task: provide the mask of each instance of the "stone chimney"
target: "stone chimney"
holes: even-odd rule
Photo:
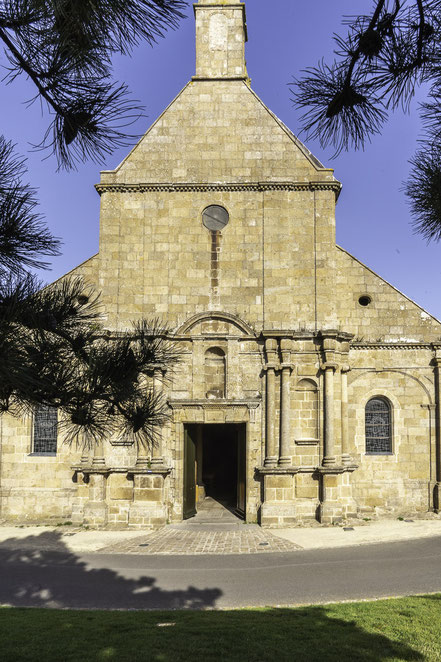
[[[195,79],[232,79],[248,79],[245,60],[245,43],[247,39],[247,35],[245,5],[238,0],[200,0],[194,7],[196,22],[196,74]]]

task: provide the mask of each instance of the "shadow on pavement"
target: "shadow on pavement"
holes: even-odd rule
[[[156,578],[146,576],[129,579],[112,570],[91,568],[81,558],[70,551],[63,542],[61,533],[55,531],[22,538],[12,538],[0,543],[0,604],[23,607],[33,607],[113,609],[203,609],[215,607],[217,599],[223,594],[219,588],[198,589],[190,586],[185,590],[167,591],[155,586]]]
[[[38,536],[10,539],[0,544],[0,603],[14,607],[91,608],[103,611],[48,609],[2,609],[0,622],[1,658],[6,662],[43,659],[47,662],[90,660],[112,660],[123,662],[144,659],[154,662],[186,662],[191,659],[251,662],[328,661],[354,660],[368,662],[433,659],[420,653],[427,642],[415,639],[412,623],[418,618],[425,637],[441,614],[440,596],[429,596],[368,603],[246,610],[214,610],[222,592],[219,588],[196,589],[190,585],[186,590],[166,591],[155,585],[155,578],[146,576],[134,580],[107,569],[95,569],[68,550],[59,532],[45,532]],[[152,608],[177,611],[148,611]],[[400,632],[410,628],[402,639]],[[438,645],[437,631],[433,633]]]

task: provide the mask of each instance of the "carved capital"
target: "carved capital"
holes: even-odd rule
[[[320,363],[320,369],[323,371],[329,370],[333,370],[335,372],[338,368],[339,367],[337,363],[331,362]]]

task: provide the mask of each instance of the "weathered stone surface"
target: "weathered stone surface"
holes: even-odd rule
[[[81,471],[82,451],[63,445],[60,433],[56,457],[32,454],[33,416],[2,418],[0,457],[0,518],[19,521],[71,521],[100,525],[151,527],[182,519],[184,484],[184,430],[187,425],[243,426],[245,454],[243,471],[246,519],[267,526],[284,526],[317,518],[328,524],[352,516],[377,516],[440,510],[441,435],[439,377],[441,325],[434,318],[335,244],[335,204],[339,186],[331,169],[323,167],[251,91],[244,61],[244,8],[237,1],[203,1],[197,7],[197,74],[116,169],[101,174],[100,253],[73,270],[101,291],[105,324],[112,331],[124,330],[141,317],[160,317],[169,325],[184,351],[183,359],[165,388],[173,416],[162,432],[161,449],[140,458],[145,469],[163,467],[164,473],[136,474],[136,447],[116,447],[105,439],[103,474]],[[392,450],[389,455],[366,454],[365,405],[374,396],[386,398],[391,407]],[[202,214],[209,205],[221,205],[228,211],[229,223],[215,235],[202,224]],[[341,473],[320,473],[327,447],[332,449],[326,468],[341,467]],[[285,407],[281,398],[283,365],[285,377]],[[258,473],[263,466],[274,468],[274,474]],[[361,295],[371,298],[368,306],[359,304]],[[280,464],[282,429],[285,448]],[[326,392],[324,373],[329,373]]]

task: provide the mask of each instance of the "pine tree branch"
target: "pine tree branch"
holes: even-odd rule
[[[63,116],[63,110],[47,92],[47,88],[42,85],[36,72],[29,64],[16,47],[4,29],[0,27],[0,38],[5,44],[16,59],[22,69],[31,79],[37,88],[39,93],[55,111],[55,112]]]
[[[355,51],[352,56],[349,64],[348,69],[344,83],[344,87],[349,87],[351,84],[352,77],[355,66],[361,54],[360,40],[358,47]],[[386,1],[387,0],[378,0],[376,8],[366,31],[373,30],[375,26],[376,26]],[[399,0],[397,0],[397,4],[399,4]]]
[[[417,0],[417,5],[420,18],[418,31],[417,50],[417,56],[416,61],[417,65],[421,65],[422,61],[422,57],[423,45],[424,37],[423,39],[425,24],[425,17],[423,5],[421,0]]]

